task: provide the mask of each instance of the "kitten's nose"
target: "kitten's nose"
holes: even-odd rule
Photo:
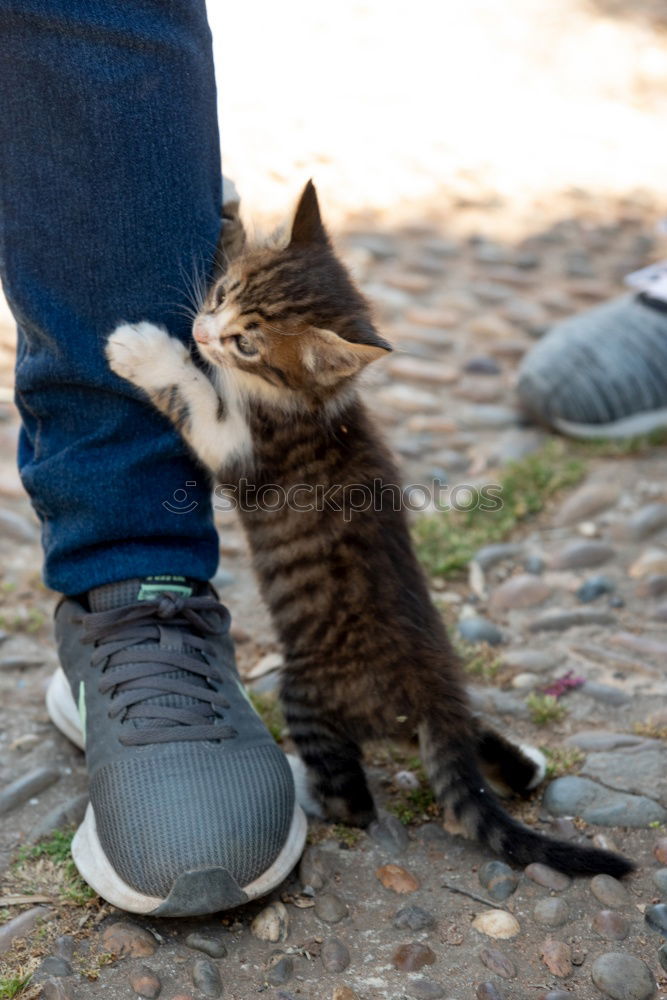
[[[210,335],[209,333],[202,324],[196,323],[193,329],[193,335],[195,340],[199,343],[205,344],[210,341]]]

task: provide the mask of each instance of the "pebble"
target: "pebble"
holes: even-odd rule
[[[667,800],[667,748],[650,746],[644,747],[640,746],[633,748],[625,748],[622,753],[608,752],[592,753],[588,755],[581,770],[582,775],[591,778],[612,789],[648,797],[654,799]],[[630,698],[626,695],[626,702]]]
[[[599,990],[612,1000],[650,1000],[655,996],[656,984],[652,973],[647,965],[638,958],[622,953],[607,953],[596,959],[591,970],[591,978]]]
[[[409,981],[403,988],[408,995],[416,1000],[439,1000],[445,996],[446,991],[442,985],[424,977],[417,977]]]
[[[332,859],[318,848],[314,846],[309,846],[301,859],[299,870],[299,879],[302,886],[308,886],[316,890],[322,889],[332,875],[333,869]]]
[[[667,504],[656,502],[647,505],[639,509],[625,524],[625,536],[630,540],[637,542],[643,540],[667,527]]]
[[[667,894],[667,868],[661,868],[653,873],[653,879],[655,884],[662,894]]]
[[[377,869],[375,874],[384,887],[399,894],[408,894],[413,892],[420,888],[420,883],[418,879],[407,870],[399,866],[392,864],[388,864]]]
[[[161,981],[152,969],[144,966],[130,976],[129,982],[134,992],[139,996],[153,1000],[160,995],[161,987]]]
[[[501,902],[506,900],[516,889],[518,884],[518,875],[504,862],[494,860],[487,862],[481,866],[478,876],[480,883],[486,890],[489,896],[495,901]]]
[[[559,978],[566,978],[571,974],[573,969],[572,962],[572,951],[570,946],[563,942],[548,937],[542,944],[540,950],[540,956],[544,964],[553,975]]]
[[[574,746],[584,751],[609,751],[625,747],[639,746],[646,742],[644,737],[628,733],[618,733],[606,730],[585,730],[567,737],[563,742],[568,746]]]
[[[657,574],[667,573],[667,552],[663,549],[651,548],[644,551],[634,563],[630,567],[628,572],[631,578],[636,579],[640,579],[646,576]]]
[[[541,604],[551,596],[552,590],[546,583],[530,574],[520,574],[509,578],[492,593],[488,607],[494,612],[533,607]]]
[[[476,996],[477,1000],[505,1000],[506,996],[505,992],[500,986],[489,981],[478,985],[476,991]]]
[[[11,950],[13,941],[18,938],[27,937],[39,921],[46,920],[51,915],[51,910],[43,906],[37,906],[21,913],[17,916],[0,926],[0,956]]]
[[[393,359],[389,366],[392,374],[395,378],[406,379],[410,381],[433,383],[440,385],[446,385],[456,382],[458,378],[458,373],[456,369],[450,366],[429,360],[404,355]]]
[[[491,281],[475,281],[472,287],[472,289],[481,302],[491,305],[496,305],[509,299],[512,294],[508,288],[501,284]],[[475,332],[481,333],[479,326]]]
[[[564,631],[571,628],[589,625],[608,625],[613,624],[615,620],[613,615],[609,613],[595,610],[582,608],[569,611],[555,610],[545,612],[529,624],[530,632],[549,631]]]
[[[420,970],[426,965],[434,964],[436,960],[436,956],[432,949],[426,945],[418,942],[413,942],[405,944],[399,945],[392,955],[392,962],[395,968],[401,971],[411,972]]]
[[[402,790],[411,791],[417,790],[420,786],[420,782],[414,771],[405,770],[401,770],[392,775],[392,784],[397,788]],[[404,827],[393,814],[388,814],[393,820],[398,822],[402,832],[406,832]],[[370,827],[368,832],[373,836]],[[399,837],[402,843],[403,841],[399,833]],[[376,824],[371,824],[372,828]],[[378,822],[378,827],[381,825]]]
[[[331,924],[338,923],[348,915],[349,911],[345,902],[337,895],[333,893],[326,893],[317,897],[315,904],[314,911],[317,917],[324,922]]]
[[[110,953],[118,957],[146,957],[151,955],[156,951],[157,945],[156,941],[152,934],[139,926],[128,921],[117,921],[104,928],[101,935],[102,951]]]
[[[284,905],[280,902],[274,902],[265,908],[256,915],[250,926],[251,932],[257,939],[274,943],[286,941],[289,931],[289,915]]]
[[[409,845],[409,837],[405,826],[397,817],[391,814],[387,814],[371,824],[368,831],[372,839],[381,847],[392,855],[400,855],[406,852]],[[398,772],[402,773],[409,773],[416,783],[412,788],[419,787],[418,778],[411,772]],[[399,776],[395,775],[395,779]]]
[[[533,911],[533,918],[541,925],[551,927],[557,927],[561,926],[567,922],[570,916],[569,907],[563,898],[553,897],[538,900]]]
[[[667,594],[667,573],[656,573],[648,576],[640,580],[635,586],[635,592],[636,596],[641,598],[650,597],[661,597]]]
[[[607,874],[599,874],[592,878],[590,885],[591,890],[596,899],[606,907],[610,909],[615,909],[630,905],[631,900],[628,891],[622,883],[617,879]]]
[[[185,942],[188,947],[203,952],[213,958],[219,959],[227,956],[227,949],[222,937],[193,932],[187,936]]]
[[[36,796],[59,780],[61,776],[60,770],[53,767],[43,766],[37,768],[18,778],[5,787],[0,793],[0,816],[4,815],[17,808],[30,799]]]
[[[261,657],[248,673],[244,675],[244,680],[249,681],[258,679],[269,673],[280,670],[284,665],[284,656],[280,653],[274,652],[270,652]]]
[[[408,929],[414,932],[433,928],[436,924],[436,919],[432,914],[420,907],[415,905],[409,905],[401,908],[395,913],[393,921],[393,926],[398,929]]]
[[[593,919],[592,926],[593,930],[599,935],[606,940],[622,940],[626,938],[630,930],[630,926],[628,920],[620,914],[612,910],[606,909],[598,912]]]
[[[502,654],[503,665],[509,668],[530,673],[544,673],[553,669],[561,662],[562,656],[551,649],[543,651],[526,648],[508,650]]]
[[[469,359],[465,363],[463,367],[464,371],[471,374],[488,375],[497,375],[501,373],[501,367],[494,358],[486,356],[477,356]]]
[[[470,618],[465,618],[459,621],[457,626],[460,636],[465,640],[469,642],[486,642],[490,645],[494,646],[500,644],[505,640],[502,631],[495,625],[483,617],[474,617]]]
[[[576,596],[581,603],[588,603],[594,601],[599,597],[611,593],[615,588],[615,582],[606,576],[592,576],[580,586],[576,592]]]
[[[667,904],[663,903],[660,903],[647,906],[644,912],[644,917],[647,924],[654,930],[660,933],[663,937],[667,937]]]
[[[591,681],[587,681],[579,688],[579,692],[584,695],[604,704],[618,706],[626,704],[632,700],[632,696],[627,692],[619,688],[614,686]]]
[[[484,403],[495,403],[503,393],[503,387],[497,379],[492,380],[488,377],[474,376],[464,376],[453,390],[455,396],[475,402]]]
[[[277,986],[285,984],[292,978],[294,971],[294,962],[292,958],[288,956],[279,956],[273,963],[267,973],[267,981],[270,985]]]
[[[334,986],[332,994],[332,1000],[359,1000],[358,994],[345,984]]]
[[[196,959],[193,964],[192,969],[192,978],[195,987],[203,993],[206,997],[217,998],[222,995],[223,988],[220,973],[218,969],[210,959]]]
[[[54,978],[49,978],[41,984],[40,1000],[73,1000],[72,995],[65,984],[60,979]]]
[[[572,879],[567,875],[557,871],[544,864],[536,862],[528,865],[525,869],[525,873],[528,878],[540,885],[551,890],[560,892],[566,890],[571,885]]]
[[[520,925],[517,919],[511,914],[502,910],[488,910],[478,915],[472,922],[473,928],[489,937],[496,939],[511,939],[520,933]]]
[[[612,559],[615,553],[614,547],[603,541],[591,540],[581,540],[577,539],[565,545],[563,549],[552,557],[550,565],[553,569],[562,570],[572,570],[598,566]]]
[[[667,864],[667,837],[663,837],[658,840],[654,846],[653,852],[658,861],[664,864]]]
[[[483,570],[487,570],[501,562],[519,556],[523,550],[523,545],[516,543],[498,543],[485,546],[479,549],[473,557],[473,561],[477,562]]]
[[[636,828],[644,828],[655,822],[661,823],[667,820],[667,811],[654,801],[644,796],[636,796],[606,788],[587,778],[575,776],[563,776],[552,781],[544,793],[543,806],[554,815],[578,816],[589,823],[606,827],[621,826]]]
[[[404,413],[421,414],[425,412],[432,412],[440,408],[441,403],[436,395],[404,384],[398,383],[379,391],[376,398],[378,402],[391,409]]]
[[[497,949],[487,948],[482,948],[479,953],[479,957],[483,965],[493,973],[509,980],[515,978],[517,974],[517,970],[513,961],[501,951]]]
[[[339,938],[328,938],[323,941],[320,952],[320,957],[325,970],[332,973],[339,973],[345,970],[350,964],[350,954],[346,945]]]

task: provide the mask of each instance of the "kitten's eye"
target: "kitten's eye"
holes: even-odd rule
[[[249,357],[258,354],[258,350],[252,342],[246,337],[242,335],[235,335],[233,339],[238,350],[243,355]]]
[[[226,294],[225,289],[221,284],[216,290],[214,299],[214,303],[216,308],[220,306],[224,300]]]

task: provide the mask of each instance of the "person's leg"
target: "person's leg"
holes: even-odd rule
[[[47,584],[69,595],[56,609],[56,635],[61,665],[50,682],[46,704],[54,724],[85,751],[91,801],[71,847],[80,874],[106,899],[120,908],[166,916],[217,912],[268,892],[289,873],[302,849],[306,832],[286,759],[248,701],[236,674],[227,613],[206,583],[217,565],[217,540],[212,521],[207,480],[166,420],[108,369],[102,348],[118,322],[151,320],[186,338],[186,274],[214,254],[220,226],[220,177],[213,68],[204,0],[0,0],[0,31],[3,37],[0,194],[2,275],[20,330],[16,391],[24,422],[20,451],[21,476],[43,521]]]
[[[102,352],[106,337],[120,321],[151,320],[186,338],[189,334],[187,279],[212,260],[221,219],[221,178],[211,42],[203,0],[107,0],[0,0],[3,53],[0,68],[3,109],[0,121],[0,256],[4,288],[19,327],[16,393],[23,421],[19,457],[22,479],[43,524],[46,583],[69,595],[106,583],[146,574],[175,573],[206,580],[215,572],[218,553],[207,480],[166,420],[110,371]]]

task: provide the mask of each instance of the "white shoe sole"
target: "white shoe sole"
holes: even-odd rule
[[[97,833],[94,811],[89,803],[83,820],[72,841],[72,856],[82,878],[105,900],[120,909],[139,914],[150,914],[165,902],[164,898],[142,894],[130,886],[116,873],[104,852]],[[297,863],[303,851],[307,832],[307,820],[300,806],[295,804],[294,814],[285,844],[273,864],[257,879],[242,888],[249,901],[265,895],[281,884]],[[69,740],[83,750],[85,743],[75,702],[68,682],[62,668],[58,668],[52,677],[46,695],[47,710],[53,723]]]

